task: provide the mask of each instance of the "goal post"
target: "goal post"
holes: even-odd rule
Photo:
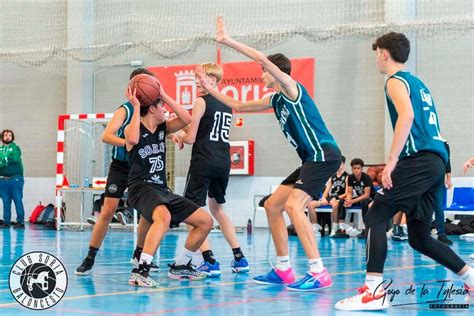
[[[94,198],[98,197],[104,190],[88,188],[84,185],[92,184],[94,178],[99,178],[101,183],[106,178],[112,161],[112,150],[113,146],[102,142],[102,134],[107,124],[113,116],[113,113],[91,113],[89,114],[63,114],[58,117],[56,168],[56,187],[57,225],[58,230],[65,226],[84,227],[84,220],[91,212]],[[167,153],[166,162],[168,187],[174,189],[174,173],[175,169],[174,146],[173,141],[167,140]],[[61,222],[60,207],[64,201],[66,208],[66,220]]]

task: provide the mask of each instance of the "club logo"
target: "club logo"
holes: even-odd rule
[[[9,287],[12,295],[19,304],[29,309],[36,310],[44,310],[50,308],[58,303],[63,297],[67,288],[68,279],[66,270],[61,261],[51,254],[44,252],[31,252],[20,257],[13,265],[10,271],[9,278]]]
[[[196,94],[196,88],[195,75],[194,71],[190,70],[191,71],[186,70],[184,71],[180,71],[177,73],[175,73],[176,79],[176,102],[182,106],[188,106],[193,105]]]
[[[108,189],[109,192],[112,193],[116,193],[118,190],[118,188],[116,184],[111,184]]]

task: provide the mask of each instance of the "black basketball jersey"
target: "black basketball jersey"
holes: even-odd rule
[[[366,173],[362,172],[360,180],[357,180],[354,174],[351,174],[348,179],[348,186],[352,187],[352,198],[356,198],[362,196],[364,193],[364,188],[366,187],[370,187],[371,189],[371,194],[373,191],[371,178]]]
[[[193,145],[190,166],[190,172],[205,176],[228,176],[230,171],[229,134],[232,118],[232,109],[226,106],[215,98],[209,94],[202,97],[205,101],[206,107],[205,111],[200,121],[196,136],[195,142]]]
[[[140,122],[140,136],[138,144],[135,145],[129,153],[129,161],[130,169],[128,177],[128,182],[129,186],[142,182],[148,183],[163,188],[167,188],[166,173],[166,123],[164,122],[158,126],[154,133],[151,132]]]
[[[346,187],[346,179],[349,175],[348,173],[344,171],[339,178],[337,175],[337,173],[332,176],[331,179],[332,186],[329,192],[329,197],[337,197],[345,193]]]

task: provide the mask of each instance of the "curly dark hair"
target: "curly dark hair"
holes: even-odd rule
[[[353,167],[355,165],[360,165],[363,169],[364,165],[364,161],[362,159],[358,158],[355,158],[351,160],[351,167]]]
[[[12,143],[15,139],[15,135],[13,131],[8,129],[6,129],[2,131],[1,134],[1,139],[3,142],[4,136],[7,133],[11,133],[12,135]]]

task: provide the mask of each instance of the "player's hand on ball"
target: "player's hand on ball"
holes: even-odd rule
[[[140,107],[140,103],[136,96],[136,89],[135,87],[132,92],[132,88],[130,86],[127,87],[126,96],[129,101],[135,108]]]

